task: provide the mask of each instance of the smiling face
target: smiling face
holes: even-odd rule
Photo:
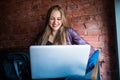
[[[50,16],[49,23],[49,24],[53,31],[58,31],[62,24],[62,17],[60,11],[57,10],[53,10]]]

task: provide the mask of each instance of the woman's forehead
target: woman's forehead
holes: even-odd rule
[[[51,12],[51,16],[57,16],[61,17],[61,12],[58,10],[54,10]]]

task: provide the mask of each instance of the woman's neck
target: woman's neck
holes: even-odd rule
[[[52,31],[51,34],[51,36],[55,37],[57,33],[57,31]]]
[[[55,36],[56,38],[57,31],[52,31],[50,35],[48,40],[51,42],[54,42]]]

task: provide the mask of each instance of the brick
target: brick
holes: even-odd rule
[[[84,23],[87,23],[96,22],[95,16],[93,15],[83,15],[85,16],[80,16],[80,21]]]
[[[98,22],[99,21],[103,20],[103,17],[99,14],[100,15],[96,15],[95,18]]]
[[[88,22],[90,23],[85,23],[86,28],[89,29],[99,29],[99,26],[97,22]]]
[[[109,38],[105,35],[100,35],[99,37],[99,41],[105,41],[103,42],[107,41],[108,43]]]
[[[75,4],[71,2],[67,2],[67,9],[74,10],[72,11],[77,11],[78,9],[78,5],[75,5]]]
[[[89,41],[98,42],[98,36],[84,36],[85,40]]]
[[[107,71],[110,71],[110,65],[109,67],[110,63],[105,61],[104,64],[103,62],[101,67],[100,65],[101,71],[101,73],[107,73]]]
[[[48,3],[52,2],[52,0],[41,0],[42,3]],[[55,2],[54,0],[53,2]],[[39,0],[38,1],[39,3]]]
[[[93,41],[90,41],[88,42],[96,48],[103,48],[104,46],[104,42],[100,42],[96,41],[97,42]]]
[[[79,22],[74,22],[74,23],[70,25],[76,30],[85,29],[85,28],[84,24],[80,24]]]
[[[99,36],[101,34],[101,30],[87,30],[88,36]]]

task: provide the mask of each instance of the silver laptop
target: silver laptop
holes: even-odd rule
[[[90,50],[90,45],[63,45],[41,46],[32,45],[31,47],[30,45],[30,61],[31,71],[31,75],[32,79],[37,79],[54,78],[61,78],[66,77],[72,75],[79,75],[84,76],[85,74],[86,69],[89,56]]]

